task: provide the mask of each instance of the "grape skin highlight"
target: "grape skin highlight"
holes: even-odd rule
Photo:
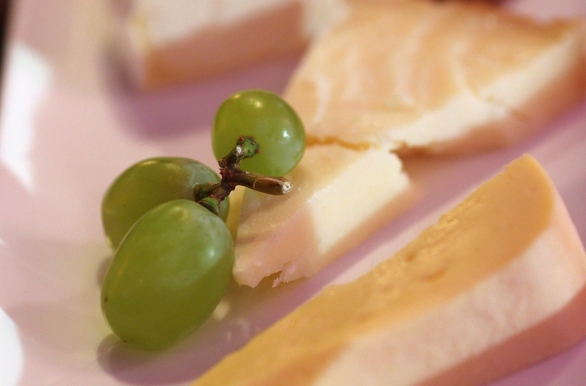
[[[302,158],[305,148],[305,133],[303,125],[297,113],[281,98],[275,94],[262,90],[247,90],[232,95],[221,104],[215,117],[212,129],[212,148],[217,159],[224,157],[229,153],[240,136],[252,136],[260,145],[260,153],[249,159],[243,160],[240,167],[244,170],[269,176],[283,176],[293,169]]]
[[[120,245],[108,269],[102,286],[101,303],[103,314],[112,331],[128,344],[142,349],[159,350],[170,346],[185,338],[205,322],[220,301],[231,279],[234,256],[234,249],[231,234],[220,218],[192,200],[174,200],[160,205],[146,213],[130,230]]]
[[[122,239],[134,223],[149,210],[162,203],[176,199],[185,199],[194,200],[193,190],[196,185],[210,182],[215,183],[220,182],[220,177],[213,171],[205,165],[195,160],[179,157],[157,157],[141,161],[131,166],[118,176],[106,192],[102,202],[102,223],[108,242],[115,251]],[[225,200],[220,207],[220,215],[224,221],[228,214],[229,200]]]

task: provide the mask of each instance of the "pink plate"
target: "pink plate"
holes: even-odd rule
[[[225,315],[217,314],[188,340],[164,355],[149,355],[124,350],[110,333],[101,315],[99,303],[100,280],[111,255],[102,235],[100,219],[100,199],[107,186],[120,171],[142,158],[160,155],[174,155],[196,158],[215,168],[208,131],[216,108],[230,93],[247,88],[263,88],[280,93],[298,62],[294,60],[271,62],[219,78],[148,94],[133,93],[126,88],[108,54],[112,39],[104,0],[14,0],[2,85],[0,125],[0,385],[186,385],[232,350],[318,292],[324,285],[354,278],[397,250],[484,180],[522,153],[529,153],[541,161],[560,190],[583,240],[586,240],[586,102],[519,146],[466,158],[410,161],[406,166],[427,194],[414,208],[391,223],[352,252],[345,255],[312,279],[273,288],[265,284],[256,289],[230,288],[223,303]],[[586,341],[568,351],[493,384],[500,386],[559,386],[584,385],[586,377]],[[506,6],[544,19],[560,15],[586,17],[585,0],[511,0]]]

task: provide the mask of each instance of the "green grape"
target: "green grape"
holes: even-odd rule
[[[253,136],[260,145],[260,153],[251,158],[242,161],[241,166],[243,170],[262,174],[268,176],[282,176],[292,170],[302,158],[305,148],[305,133],[302,122],[294,110],[280,97],[267,91],[257,90],[248,90],[234,94],[221,104],[215,116],[212,131],[212,146],[215,157],[219,159],[227,155],[233,148],[239,136]]]
[[[101,293],[101,303],[103,314],[113,332],[130,345],[140,348],[154,350],[163,349],[187,337],[209,317],[221,299],[231,278],[234,253],[232,238],[226,226],[220,218],[192,200],[174,200],[160,205],[146,213],[129,231],[118,248],[105,276]]]
[[[220,177],[212,170],[199,162],[187,158],[171,157],[158,157],[144,160],[135,164],[123,172],[112,184],[108,189],[102,201],[102,223],[108,242],[115,250],[124,236],[135,222],[149,210],[162,203],[176,199],[185,199],[194,200],[194,187],[198,184],[210,182],[216,183],[220,181]],[[229,201],[225,199],[220,208],[220,217],[225,220],[227,216]]]

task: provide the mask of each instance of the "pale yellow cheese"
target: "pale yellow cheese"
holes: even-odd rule
[[[352,5],[345,18],[314,41],[286,90],[285,97],[300,115],[306,127],[309,143],[341,143],[355,147],[375,146],[406,153],[417,151],[432,153],[466,153],[515,143],[584,98],[586,87],[584,26],[582,21],[557,21],[544,24],[485,5],[456,2],[356,2]]]
[[[234,241],[236,240],[236,238],[242,203],[244,193],[247,188],[241,186],[237,186],[235,190],[230,194],[229,199],[229,210],[228,215],[225,222],[229,230]]]
[[[507,166],[503,172],[486,183],[395,255],[354,282],[326,287],[320,294],[254,338],[242,349],[228,356],[197,381],[193,385],[291,385],[476,385],[497,378],[561,351],[580,341],[586,334],[586,253],[560,196],[541,166],[531,156],[523,156]]]
[[[281,272],[275,284],[311,276],[340,255],[356,246],[398,214],[408,208],[415,198],[414,192],[397,156],[382,150],[357,151],[337,145],[308,147],[301,162],[288,177],[294,186],[292,191],[284,196],[272,196],[249,190],[245,192],[235,245],[234,277],[238,283],[254,287],[265,277]]]
[[[112,0],[117,29],[116,46],[128,75],[135,87],[142,89],[150,89],[197,80],[271,59],[296,55],[305,48],[309,40],[328,19],[336,17],[338,7],[343,0],[132,0],[124,2]]]

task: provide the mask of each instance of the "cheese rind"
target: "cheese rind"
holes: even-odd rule
[[[478,4],[415,2],[396,2],[373,4],[354,2],[347,17],[314,42],[287,88],[284,97],[298,112],[306,127],[309,143],[324,143],[337,142],[356,147],[378,146],[403,153],[418,151],[430,153],[468,153],[515,143],[583,99],[586,91],[586,57],[584,49],[584,24],[580,21],[559,21],[543,24],[493,8]]]
[[[254,287],[265,277],[281,272],[277,282],[285,282],[311,276],[340,255],[356,246],[398,214],[408,208],[415,198],[414,192],[397,156],[382,150],[357,151],[336,145],[308,147],[301,162],[288,177],[294,185],[293,190],[285,196],[272,196],[247,190],[243,200],[235,247],[234,277],[238,283]]]
[[[286,379],[288,385],[397,385],[482,384],[566,349],[586,337],[586,254],[561,198],[541,166],[529,156],[524,156],[507,166],[503,172],[486,183],[395,255],[354,282],[327,287],[322,292],[249,342],[244,348],[230,355],[198,380],[194,385],[272,385]]]

